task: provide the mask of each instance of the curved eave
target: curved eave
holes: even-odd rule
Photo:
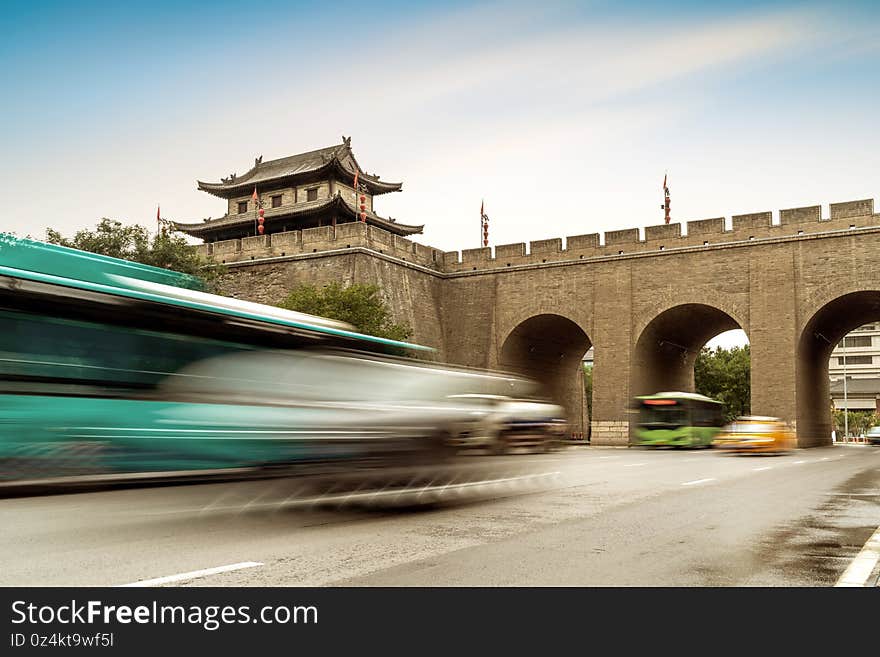
[[[301,171],[261,179],[258,175],[259,169],[250,170],[234,183],[210,183],[197,180],[197,189],[221,198],[229,199],[234,197],[247,195],[253,191],[253,186],[259,188],[268,184],[289,183],[293,186],[298,178],[319,176],[323,174],[337,173],[341,182],[351,185],[355,174],[342,164],[337,156],[321,166]],[[402,190],[402,182],[385,182],[363,172],[358,165],[359,173],[359,180],[373,196]]]
[[[325,211],[335,206],[343,211],[353,219],[358,219],[358,210],[339,195],[308,205],[290,206],[265,210],[264,216],[267,222],[272,222],[283,217],[304,217]],[[253,211],[242,216],[224,217],[213,221],[198,223],[189,223],[171,222],[174,229],[200,239],[204,239],[212,234],[235,227],[253,225],[254,219]],[[393,222],[372,212],[367,212],[368,222],[392,233],[403,236],[421,233],[425,225],[416,226]]]

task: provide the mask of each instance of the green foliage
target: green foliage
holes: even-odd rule
[[[321,288],[311,285],[301,285],[295,288],[279,306],[287,309],[339,320],[352,324],[359,332],[383,338],[403,341],[411,337],[412,331],[408,325],[393,322],[390,310],[382,297],[380,288],[375,285],[355,284],[344,286],[338,282],[333,282]]]
[[[880,424],[880,417],[876,412],[868,411],[846,411],[846,417],[850,436],[858,436],[865,433],[870,428]],[[833,427],[839,437],[843,438],[844,430],[847,425],[845,423],[845,415],[843,409],[835,409],[832,415],[833,423]]]
[[[70,240],[51,228],[46,230],[46,242],[99,254],[163,268],[200,277],[205,281],[208,290],[216,291],[220,278],[224,272],[223,268],[218,266],[206,267],[209,263],[200,257],[196,251],[183,237],[168,230],[163,230],[151,238],[147,229],[139,225],[124,226],[121,222],[103,217],[98,223],[95,230],[81,229]]]
[[[697,358],[694,366],[695,388],[697,392],[724,403],[725,419],[729,421],[738,416],[750,414],[750,346],[746,345],[741,347],[734,347],[728,350],[719,347],[715,349],[703,348]]]

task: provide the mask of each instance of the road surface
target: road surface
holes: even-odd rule
[[[547,586],[833,586],[880,525],[880,447],[837,446],[797,451],[783,456],[732,456],[712,450],[645,450],[633,448],[570,447],[553,453],[463,457],[465,464],[491,465],[498,481],[487,489],[474,489],[443,504],[420,509],[320,508],[291,504],[291,482],[280,480],[234,482],[105,491],[0,500],[0,584],[8,586],[86,585],[113,586],[146,582],[158,585],[255,586],[397,586],[498,585]],[[877,568],[865,583],[876,584]]]

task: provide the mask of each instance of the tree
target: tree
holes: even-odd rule
[[[876,413],[872,411],[846,411],[846,419],[844,410],[840,409],[835,409],[832,415],[833,423],[833,427],[839,437],[843,439],[844,429],[848,426],[849,434],[857,436],[864,434],[870,428],[880,424],[880,416]]]
[[[359,332],[374,336],[396,340],[405,340],[411,336],[412,330],[408,324],[394,323],[390,310],[382,297],[380,288],[376,285],[354,284],[346,286],[334,281],[322,288],[305,284],[297,286],[279,305],[287,309],[339,320],[352,324]]]
[[[94,231],[86,229],[78,231],[70,240],[51,228],[46,230],[46,242],[54,244],[167,269],[199,277],[204,280],[208,290],[216,291],[224,269],[216,265],[210,266],[183,237],[165,229],[151,238],[147,229],[139,225],[124,225],[118,221],[102,217]]]
[[[750,349],[748,345],[724,349],[719,347],[714,350],[704,347],[696,359],[694,370],[695,389],[699,393],[724,403],[725,418],[729,421],[738,416],[750,414]]]

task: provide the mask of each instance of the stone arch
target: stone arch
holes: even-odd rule
[[[733,328],[738,328],[749,334],[749,319],[748,298],[738,301],[731,300],[731,295],[727,295],[714,290],[703,290],[689,292],[686,298],[674,301],[665,300],[643,305],[639,308],[637,314],[638,320],[634,325],[633,337],[636,343],[648,325],[661,315],[676,308],[688,306],[705,306],[713,308],[726,315],[738,325]]]
[[[728,330],[745,329],[741,322],[717,307],[700,303],[686,303],[667,308],[649,320],[636,338],[633,354],[631,373],[631,391],[634,396],[672,390],[694,391],[694,362],[702,347],[713,337]]]
[[[565,407],[573,432],[583,432],[588,423],[581,366],[583,357],[592,344],[588,334],[574,321],[564,316],[552,313],[542,313],[527,318],[515,325],[501,344],[499,362],[502,368],[514,371],[538,381],[544,394]]]
[[[827,298],[808,315],[798,339],[796,361],[796,392],[798,445],[803,447],[831,444],[831,404],[828,367],[831,352],[846,334],[859,326],[872,321],[880,321],[880,285],[874,289],[851,291],[832,298]],[[820,295],[815,300],[823,299]]]

